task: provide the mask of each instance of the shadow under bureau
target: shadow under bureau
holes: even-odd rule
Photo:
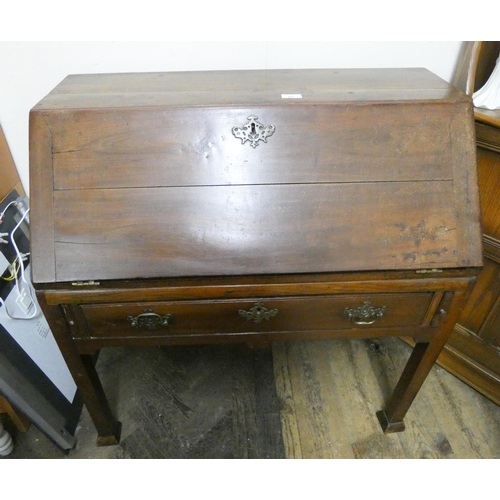
[[[377,415],[385,432],[404,430],[403,418],[452,331],[482,263],[472,104],[465,94],[423,69],[360,70],[279,70],[80,75],[69,76],[30,111],[31,276],[40,303],[96,427],[99,445],[118,443],[121,427],[111,412],[94,365],[96,352],[103,348],[126,345],[189,344],[215,342],[245,342],[256,347],[274,342],[308,339],[396,336],[415,338],[416,344],[390,402]]]

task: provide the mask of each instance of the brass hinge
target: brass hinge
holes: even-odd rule
[[[440,273],[444,271],[441,269],[423,269],[421,270],[416,270],[416,273],[420,273],[424,274],[429,273]]]
[[[100,284],[101,283],[96,281],[90,280],[92,281],[83,281],[71,282],[72,286],[99,286]]]

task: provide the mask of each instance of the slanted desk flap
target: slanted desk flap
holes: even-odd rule
[[[316,273],[478,267],[482,263],[472,104],[470,98],[425,70],[375,70],[371,71],[301,70],[293,71],[207,72],[69,77],[30,112],[31,241],[34,283],[200,276]],[[284,89],[302,96],[294,101],[280,97]]]

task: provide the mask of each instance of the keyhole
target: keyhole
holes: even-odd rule
[[[251,123],[251,132],[253,135],[254,133],[255,135],[256,129],[255,123]]]

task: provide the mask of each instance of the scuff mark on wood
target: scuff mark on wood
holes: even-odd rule
[[[402,254],[403,260],[408,261],[415,262],[418,257],[422,257],[426,258],[432,256],[439,258],[444,254],[448,252],[448,247],[444,247],[441,249],[434,249],[428,250],[421,252],[408,252]]]
[[[429,228],[427,226],[425,220],[421,220],[417,225],[411,226],[407,223],[396,223],[395,225],[400,231],[400,239],[413,242],[415,246],[419,247],[424,240],[428,240],[435,241],[443,237],[448,232],[452,230],[443,225]]]

